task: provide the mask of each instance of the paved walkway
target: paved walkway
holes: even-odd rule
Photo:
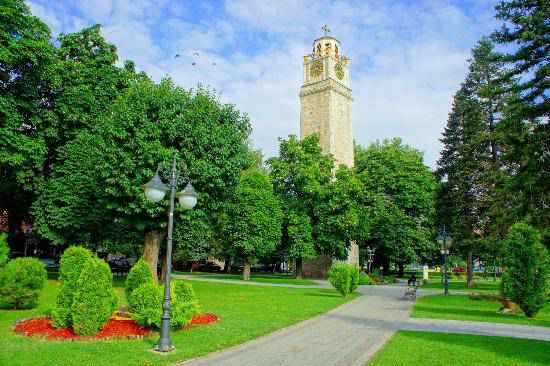
[[[408,318],[413,302],[403,299],[404,286],[360,286],[360,292],[366,294],[327,313],[283,329],[249,342],[199,358],[178,364],[180,366],[251,366],[255,365],[270,366],[300,365],[323,366],[364,366],[368,359],[374,355],[397,330],[407,330],[515,337],[550,341],[550,328],[490,323]],[[419,296],[441,292],[436,290],[419,290]],[[318,286],[325,287],[323,283]]]

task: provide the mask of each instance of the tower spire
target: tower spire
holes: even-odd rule
[[[329,27],[327,27],[329,26],[325,24],[321,29],[324,31],[324,36],[328,36],[328,33],[332,32],[331,31]]]

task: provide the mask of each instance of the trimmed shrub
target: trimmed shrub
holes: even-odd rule
[[[372,283],[372,281],[368,274],[362,272],[360,275],[359,281],[359,285],[371,285]]]
[[[143,284],[132,292],[129,298],[129,309],[132,314],[132,318],[141,326],[153,328],[160,328],[161,324],[161,319],[163,311],[162,307],[164,296],[164,287],[151,282]],[[175,281],[171,283],[171,319],[170,324],[172,328],[180,328],[188,324],[199,311],[198,303],[191,285],[180,281]]]
[[[133,290],[134,290],[142,285],[142,284],[154,282],[152,272],[150,268],[148,263],[142,258],[135,263],[128,274],[126,281],[126,285],[125,290],[126,297],[128,300]]]
[[[4,266],[5,266],[9,259],[9,254],[10,250],[7,241],[7,234],[3,233],[0,233],[0,268]]]
[[[359,282],[359,269],[355,266],[343,263],[337,263],[332,265],[329,271],[329,281],[342,296],[345,297],[357,289]]]
[[[504,243],[504,256],[503,261],[506,271],[502,277],[502,287],[503,297],[510,299],[520,307],[527,317],[534,317],[545,304],[545,294],[547,287],[547,277],[549,273],[548,253],[545,247],[541,244],[539,231],[526,223],[517,223],[512,226]]]
[[[72,323],[73,329],[77,334],[90,336],[96,334],[109,319],[116,307],[117,303],[117,296],[112,287],[112,275],[109,265],[102,260],[97,258],[92,258],[87,261],[82,269],[80,276],[77,282],[77,289],[73,300],[72,309]]]
[[[37,258],[24,257],[17,258],[7,263],[1,271],[0,276],[0,303],[4,307],[15,309],[27,309],[35,307],[38,301],[39,292],[43,287],[47,278],[47,273],[42,263]]]
[[[60,260],[59,279],[61,283],[57,299],[56,307],[52,311],[52,317],[54,326],[59,327],[70,327],[72,324],[72,318],[71,314],[74,294],[76,293],[78,281],[82,270],[87,262],[93,258],[92,252],[82,247],[72,246],[65,250]]]

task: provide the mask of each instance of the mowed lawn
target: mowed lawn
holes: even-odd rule
[[[451,279],[449,282],[449,290],[452,294],[452,291],[469,292],[493,293],[497,293],[500,288],[500,281],[486,280],[475,280],[475,288],[468,288],[466,285],[466,281],[460,280]],[[438,289],[443,292],[444,287],[440,280],[441,279],[432,279],[421,287],[424,289]]]
[[[545,366],[550,365],[550,342],[510,338],[422,332],[400,331],[394,335],[386,345],[366,365],[371,366],[419,366],[423,365],[436,366],[472,366],[476,365],[491,366]]]
[[[253,282],[268,283],[281,284],[304,285],[316,285],[315,281],[308,279],[298,279],[291,275],[277,274],[255,273],[251,273],[250,281]],[[190,275],[199,277],[229,280],[242,281],[242,275],[236,274],[217,273],[197,272],[175,272],[175,274],[186,275]]]
[[[529,319],[522,313],[514,315],[505,315],[497,312],[501,306],[500,302],[484,300],[475,300],[471,299],[466,295],[452,295],[448,296],[440,295],[435,296],[427,296],[418,298],[412,312],[412,317],[423,318],[428,318],[475,321],[518,324],[550,327],[550,303],[547,303],[545,307],[539,312],[535,318]],[[547,348],[550,350],[550,343]]]
[[[333,290],[325,289],[301,289],[277,287],[239,285],[193,281],[193,286],[200,301],[203,312],[213,312],[221,318],[217,323],[173,332],[173,342],[178,350],[168,355],[158,355],[150,352],[157,340],[157,335],[142,340],[92,341],[48,341],[35,338],[33,339],[13,334],[12,327],[16,320],[43,314],[55,304],[58,282],[50,280],[41,294],[40,305],[37,309],[22,311],[0,310],[0,366],[54,365],[58,366],[73,365],[83,366],[90,365],[130,365],[134,366],[169,365],[175,362],[199,356],[246,341],[325,312],[355,297],[351,295],[346,301]],[[119,289],[119,293],[123,298],[123,292]]]

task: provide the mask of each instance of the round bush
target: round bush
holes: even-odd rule
[[[7,241],[7,234],[3,233],[0,233],[0,268],[4,266],[8,262],[9,258],[9,251],[10,253],[9,247]]]
[[[126,281],[126,285],[125,290],[126,298],[129,299],[132,292],[137,288],[143,284],[148,283],[154,283],[152,272],[150,268],[148,263],[141,257],[133,266],[128,274]]]
[[[32,308],[37,305],[39,292],[42,289],[47,278],[47,273],[41,262],[37,258],[24,257],[17,258],[7,263],[0,274],[0,302],[3,307],[8,307],[14,309],[27,309]]]
[[[329,271],[329,281],[338,292],[344,297],[356,290],[359,284],[359,269],[355,266],[343,263],[337,263],[332,265]]]
[[[151,282],[143,284],[132,292],[129,299],[129,309],[132,314],[132,318],[141,326],[148,327],[160,328],[161,324],[161,319],[163,311],[162,307],[164,296],[164,287],[155,284]],[[170,324],[172,328],[180,328],[186,325],[191,321],[193,316],[199,312],[199,308],[198,303],[191,285],[178,281],[171,282],[171,319]]]
[[[92,258],[86,262],[77,282],[77,290],[74,296],[72,308],[72,319],[73,329],[77,334],[90,336],[96,334],[109,319],[116,307],[117,301],[117,297],[112,286],[112,274],[110,268],[103,260],[96,258]]]
[[[84,247],[71,246],[65,250],[60,260],[59,279],[61,283],[58,294],[56,306],[52,312],[53,324],[57,327],[68,327],[72,325],[72,318],[71,314],[74,294],[76,293],[78,281],[82,270],[87,262],[93,258],[92,253]]]

